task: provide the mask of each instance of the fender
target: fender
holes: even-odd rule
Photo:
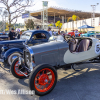
[[[23,50],[18,48],[12,48],[8,50],[7,50],[4,55],[4,60],[6,61],[8,59],[9,55],[10,55],[15,52],[19,52],[22,56],[23,52]]]

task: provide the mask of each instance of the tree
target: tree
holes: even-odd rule
[[[68,18],[67,22],[69,22],[69,20],[72,20],[73,21],[72,26],[73,24],[73,31],[74,29],[74,21],[77,21],[75,20],[80,19],[78,16],[74,15],[73,16]]]
[[[52,23],[47,26],[54,26]]]
[[[24,10],[28,7],[32,6],[33,2],[32,1],[34,0],[0,0],[0,5],[2,5],[2,7],[0,7],[0,8],[4,8],[7,12],[8,14],[8,18],[9,30],[11,28],[11,24],[14,22],[15,24],[17,22],[17,18],[23,15],[21,14],[26,11]]]
[[[29,29],[27,28],[31,29],[34,29],[34,23],[32,19],[28,19],[25,23],[26,28]]]
[[[55,23],[56,27],[60,28],[59,29],[59,31],[62,26],[62,23],[59,21],[58,21]]]
[[[5,31],[9,31],[9,25],[10,24],[6,23],[6,27]]]

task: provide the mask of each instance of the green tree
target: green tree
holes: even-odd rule
[[[25,23],[26,28],[29,29],[34,29],[34,21],[32,19],[28,19]]]
[[[55,23],[56,27],[60,28],[58,29],[60,30],[62,26],[62,23],[59,21],[58,21]]]
[[[74,31],[74,21],[76,21],[78,19],[80,19],[78,16],[74,15],[73,16],[68,18],[67,22],[72,21],[73,21],[72,23],[73,29]]]

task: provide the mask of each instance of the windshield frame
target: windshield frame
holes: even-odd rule
[[[23,32],[20,38],[21,39],[25,39],[29,40],[31,37],[32,36],[32,32]],[[28,38],[28,36],[29,36],[29,37]]]

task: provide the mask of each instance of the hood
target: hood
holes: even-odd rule
[[[12,44],[17,43],[21,43],[26,41],[26,39],[22,40],[23,39],[19,39],[17,40],[10,40],[4,41],[0,41],[0,45],[3,44]]]
[[[87,36],[88,34],[86,32],[85,34],[81,34],[81,36]]]
[[[66,42],[54,41],[50,41],[52,42],[46,42],[48,43],[39,44],[34,46],[28,47],[35,53],[33,54],[38,54],[44,52],[58,51],[58,50],[62,48],[66,48],[67,47],[68,49],[68,46]]]

